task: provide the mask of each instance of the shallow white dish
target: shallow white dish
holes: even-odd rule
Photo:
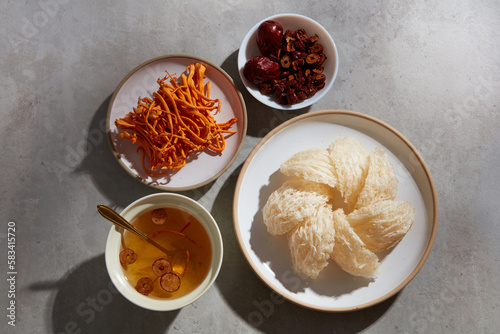
[[[431,249],[436,234],[438,217],[437,198],[432,178],[423,160],[411,143],[392,127],[370,116],[350,111],[329,110],[307,113],[294,118],[280,125],[263,138],[250,154],[243,166],[236,185],[233,207],[233,217],[237,239],[246,258],[255,272],[268,286],[290,301],[309,308],[325,311],[348,311],[368,307],[387,299],[402,289],[417,273],[424,263]],[[399,179],[398,200],[410,201],[416,212],[416,219],[410,231],[396,247],[381,254],[381,265],[379,277],[372,281],[344,273],[332,260],[316,280],[305,279],[294,271],[290,257],[286,236],[273,236],[268,233],[262,219],[262,209],[271,193],[279,187],[287,178],[279,172],[280,164],[297,152],[315,147],[325,148],[336,139],[347,135],[360,141],[367,151],[379,146],[385,149]]]
[[[206,60],[197,57],[184,55],[167,55],[152,59],[136,67],[121,82],[113,95],[109,105],[107,117],[107,130],[109,143],[116,158],[120,164],[127,172],[140,181],[155,188],[172,191],[182,191],[196,188],[204,185],[216,179],[233,163],[242,147],[246,135],[247,121],[246,107],[242,96],[235,86],[231,77],[218,66]],[[209,151],[203,151],[199,154],[189,156],[187,164],[181,169],[162,176],[150,177],[144,170],[142,166],[142,153],[137,152],[138,145],[133,144],[128,140],[124,140],[119,137],[119,131],[114,123],[116,119],[124,116],[137,106],[138,97],[151,97],[153,92],[158,89],[157,79],[166,75],[165,71],[177,76],[186,71],[186,66],[196,62],[201,62],[206,66],[205,81],[211,81],[211,98],[221,98],[221,112],[213,117],[222,124],[235,116],[239,121],[230,128],[237,130],[237,133],[226,137],[226,147],[221,155],[214,154]]]
[[[321,99],[331,88],[336,78],[339,65],[338,54],[336,46],[333,39],[327,30],[319,23],[305,16],[297,14],[279,14],[265,18],[252,27],[242,41],[238,54],[238,68],[241,80],[248,91],[252,95],[260,102],[272,108],[284,110],[292,110],[304,108],[309,106]],[[294,105],[282,105],[276,102],[275,98],[270,95],[264,95],[260,93],[258,87],[249,81],[244,77],[243,70],[246,63],[250,58],[261,55],[256,42],[257,31],[261,23],[268,20],[274,20],[280,23],[283,27],[284,31],[289,30],[294,31],[300,29],[304,29],[308,36],[317,34],[319,38],[318,43],[322,44],[324,48],[324,54],[328,57],[324,64],[324,73],[326,76],[325,87],[317,92],[314,96]]]
[[[172,193],[158,193],[143,197],[132,203],[123,210],[120,214],[130,222],[135,217],[146,211],[151,211],[158,208],[172,207],[187,211],[197,218],[199,222],[203,224],[208,234],[211,241],[212,251],[212,261],[210,269],[203,282],[194,290],[188,294],[176,299],[162,299],[145,296],[136,291],[134,287],[127,281],[121,264],[119,260],[119,254],[121,250],[122,237],[123,229],[113,226],[108,235],[105,253],[105,259],[107,270],[112,282],[120,293],[131,302],[141,307],[152,310],[159,311],[167,311],[181,308],[192,303],[203,295],[211,286],[217,277],[220,270],[223,258],[223,246],[221,234],[217,224],[209,212],[197,202],[183,195]]]

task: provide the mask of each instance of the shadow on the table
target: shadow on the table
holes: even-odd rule
[[[65,277],[56,282],[46,282],[36,283],[28,288],[33,291],[46,290],[56,290],[51,317],[54,333],[137,333],[141,332],[148,333],[164,333],[177,316],[178,311],[164,312],[156,312],[143,309],[133,304],[127,300],[117,291],[112,283],[106,270],[104,255],[100,255],[89,260],[72,269]]]
[[[151,187],[135,179],[118,163],[111,150],[106,133],[106,123],[107,111],[111,98],[111,94],[100,106],[95,112],[88,130],[86,141],[87,142],[85,156],[81,163],[72,171],[75,173],[84,173],[89,175],[96,188],[110,201],[109,205],[113,207],[125,207],[134,201],[142,197],[154,193],[161,192],[163,190]],[[207,192],[214,183],[214,181],[202,187],[190,191],[178,192],[196,200]],[[94,203],[97,204],[109,204],[107,203]]]
[[[243,255],[237,241],[233,224],[232,211],[227,203],[232,201],[236,183],[241,170],[241,166],[235,170],[222,187],[213,205],[212,214],[219,225],[224,243],[224,258],[221,270],[217,279],[216,284],[227,302],[240,317],[249,324],[265,332],[274,332],[278,329],[282,333],[295,332],[299,330],[307,330],[313,332],[318,332],[355,333],[359,332],[373,324],[378,319],[390,308],[396,299],[397,295],[372,307],[352,312],[334,313],[322,312],[308,309],[288,301],[274,292],[261,281],[253,271]],[[292,279],[295,277],[290,269]]]

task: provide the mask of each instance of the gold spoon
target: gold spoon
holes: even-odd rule
[[[112,222],[116,225],[138,236],[146,241],[164,253],[170,258],[174,258],[174,257],[177,252],[168,250],[150,238],[145,234],[140,231],[119,214],[113,209],[108,206],[104,205],[97,205],[97,209],[100,214],[105,218]]]

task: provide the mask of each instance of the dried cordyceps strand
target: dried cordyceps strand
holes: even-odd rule
[[[131,249],[125,249],[121,251],[119,255],[120,263],[124,265],[129,265],[134,263],[137,259],[137,254]]]
[[[172,269],[171,263],[166,259],[164,258],[160,258],[155,261],[152,266],[152,270],[154,274],[158,277],[162,276],[166,273],[171,271]]]
[[[158,209],[156,209],[151,212],[151,218],[153,223],[157,225],[160,225],[165,223],[167,219],[167,211],[162,208]]]
[[[188,249],[186,249],[186,261],[182,275],[184,276],[187,270],[188,265],[190,257],[190,254]]]
[[[316,62],[316,66],[321,66],[327,58],[325,54],[323,53],[321,53],[317,56],[319,56],[319,59],[317,63]]]
[[[136,285],[135,289],[140,293],[144,295],[149,295],[153,290],[154,286],[154,282],[148,277],[144,277],[140,279],[139,280]]]
[[[169,292],[173,292],[177,291],[180,287],[181,283],[180,277],[176,274],[171,272],[163,275],[160,280],[160,285],[165,291]]]

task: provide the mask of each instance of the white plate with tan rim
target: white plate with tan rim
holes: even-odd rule
[[[107,130],[109,143],[114,154],[119,163],[127,172],[140,181],[155,188],[171,191],[183,191],[203,186],[215,180],[233,163],[242,147],[246,135],[247,123],[247,116],[246,107],[242,96],[236,87],[231,77],[217,65],[198,57],[185,55],[165,55],[147,61],[133,69],[121,82],[113,95],[108,108],[107,119]],[[162,176],[150,176],[144,170],[142,164],[142,153],[136,151],[139,146],[119,137],[119,131],[115,124],[115,119],[123,117],[137,106],[138,97],[151,97],[153,92],[158,89],[157,79],[165,76],[166,72],[179,78],[189,65],[197,62],[204,64],[206,68],[205,77],[205,83],[211,80],[211,98],[219,98],[221,102],[221,111],[213,117],[219,123],[223,123],[235,117],[239,120],[229,130],[237,130],[236,134],[226,136],[226,146],[222,154],[214,154],[208,150],[202,151],[198,154],[192,154],[188,157],[186,165],[181,169]]]
[[[389,298],[406,286],[422,267],[432,247],[437,229],[438,215],[437,197],[432,177],[421,156],[408,140],[390,126],[372,117],[352,111],[326,110],[300,115],[280,125],[263,138],[253,150],[243,166],[236,185],[233,206],[233,216],[236,235],[240,246],[249,264],[260,278],[272,289],[290,301],[312,309],[334,312],[361,309],[374,305]],[[332,260],[315,280],[305,278],[294,271],[290,257],[286,236],[273,236],[268,233],[262,217],[262,209],[271,193],[279,187],[287,178],[279,172],[280,164],[297,152],[312,148],[326,148],[336,139],[347,135],[359,140],[368,152],[378,146],[386,150],[389,159],[395,169],[399,182],[397,200],[409,201],[415,209],[416,217],[413,226],[405,237],[393,248],[383,253],[378,253],[381,263],[379,275],[373,281],[344,273]]]

